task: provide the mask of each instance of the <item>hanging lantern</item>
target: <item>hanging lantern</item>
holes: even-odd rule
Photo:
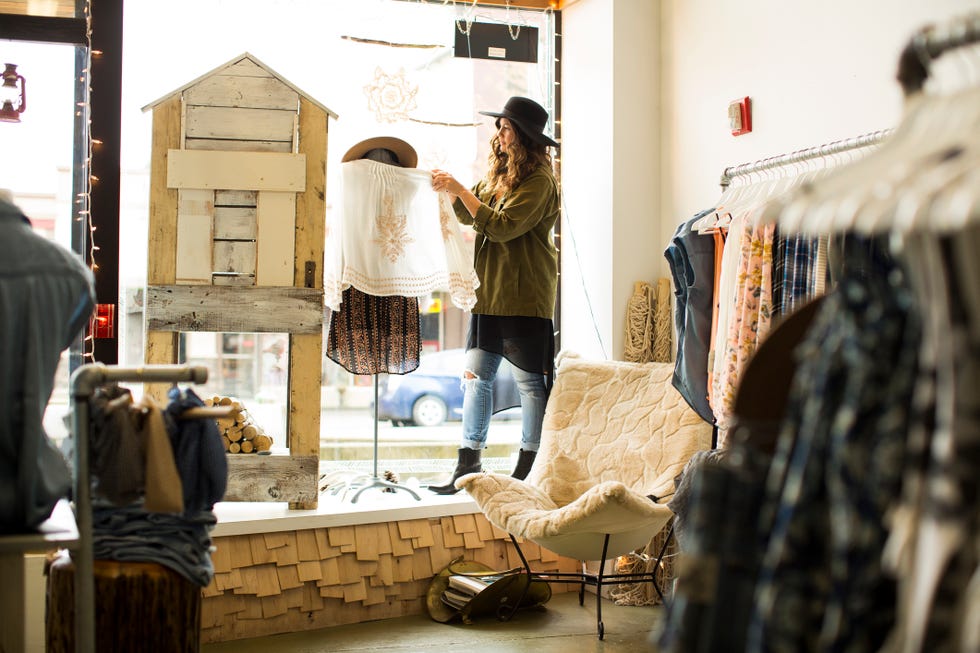
[[[6,63],[2,76],[2,85],[0,85],[0,121],[11,122],[20,122],[20,115],[26,108],[26,87],[24,77],[17,73],[15,64]]]

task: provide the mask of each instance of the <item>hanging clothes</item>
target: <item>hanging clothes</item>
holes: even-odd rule
[[[177,472],[172,449],[160,409],[147,396],[138,404],[134,402],[130,391],[115,384],[106,384],[95,389],[90,399],[90,473],[93,480],[93,494],[116,506],[142,501],[144,509],[150,512],[182,513],[184,509],[180,477]]]
[[[916,281],[916,296],[924,316],[924,336],[920,342],[922,363],[913,400],[915,415],[904,472],[901,499],[895,511],[892,531],[885,553],[886,564],[900,582],[899,618],[887,651],[908,652],[923,650],[976,651],[980,645],[980,514],[976,508],[980,503],[980,401],[977,390],[980,385],[980,288],[975,249],[980,243],[980,227],[974,226],[952,236],[922,233],[907,236],[903,253]]]
[[[184,389],[174,386],[168,393],[169,402],[165,410],[166,426],[173,453],[175,464],[183,490],[183,502],[187,512],[211,510],[216,502],[221,501],[227,488],[228,462],[221,435],[214,419],[184,419],[181,415],[190,409],[206,406],[199,396],[190,388]]]
[[[370,160],[362,159],[343,163],[341,201],[338,214],[327,231],[324,291],[327,306],[335,311],[340,309],[345,288],[352,287],[368,295],[420,297],[437,290],[448,290],[453,304],[464,310],[470,310],[476,303],[475,289],[480,285],[473,266],[472,246],[466,245],[447,194],[433,192],[429,171],[402,168]]]
[[[95,303],[93,275],[78,256],[34,232],[28,220],[15,205],[0,199],[0,334],[0,358],[3,368],[0,378],[0,532],[22,532],[34,528],[49,517],[57,501],[69,494],[71,478],[67,462],[44,431],[43,417],[54,386],[55,374],[63,353],[86,325]]]
[[[204,406],[203,401],[191,390],[170,389],[167,408],[163,411],[146,396],[136,405],[129,392],[114,383],[97,388],[90,401],[91,474],[93,478],[92,509],[93,556],[97,559],[136,562],[156,562],[169,568],[202,587],[208,586],[215,573],[210,555],[212,543],[210,533],[217,522],[212,507],[223,498],[227,484],[227,459],[216,422],[212,418],[183,419],[182,414],[191,408]]]
[[[714,271],[715,243],[712,235],[702,235],[693,230],[694,223],[715,210],[712,208],[701,212],[678,226],[664,253],[672,275],[675,299],[674,310],[674,328],[677,350],[672,384],[701,418],[712,423],[714,418],[708,399],[708,377],[710,344],[714,298]]]
[[[749,216],[739,216],[732,221],[726,245],[726,257],[731,250],[732,256],[726,262],[727,278],[723,277],[720,295],[724,312],[720,311],[713,372],[712,407],[719,430],[719,446],[724,446],[726,440],[725,433],[730,425],[738,380],[745,366],[770,329],[772,314],[772,252],[774,229],[773,225],[755,226],[748,224]],[[731,259],[737,260],[737,266],[730,266]]]
[[[881,554],[887,535],[886,519],[899,491],[920,333],[905,273],[876,244],[850,238],[845,261],[853,264],[834,291],[826,298],[795,355],[798,366],[791,389],[787,413],[768,474],[765,502],[759,513],[760,536],[767,538],[757,586],[746,651],[878,651],[895,620],[895,581],[882,571]]]

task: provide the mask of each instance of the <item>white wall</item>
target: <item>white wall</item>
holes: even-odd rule
[[[894,126],[901,116],[902,95],[895,77],[899,52],[913,32],[921,26],[980,9],[980,0],[829,0],[819,3],[786,2],[782,0],[568,0],[562,13],[562,176],[567,211],[563,245],[562,346],[591,355],[622,359],[625,310],[635,280],[652,280],[669,274],[662,252],[676,225],[712,203],[720,193],[718,181],[725,167]],[[753,105],[753,133],[732,137],[727,124],[728,101],[750,95]]]
[[[562,177],[566,211],[562,234],[562,347],[593,357],[622,358],[626,305],[636,280],[654,278],[661,255],[658,251],[659,159],[658,154],[659,86],[658,3],[650,0],[582,0],[570,3],[562,13]]]
[[[712,0],[666,0],[662,1],[663,84],[663,185],[660,242],[666,244],[676,225],[710,204],[720,195],[719,178],[726,167],[895,126],[901,117],[902,93],[895,76],[899,54],[909,38],[919,27],[980,9],[980,0],[828,0],[818,3],[786,2],[782,0],[743,0],[735,3]],[[727,127],[727,106],[730,100],[750,95],[753,107],[753,132],[733,138]]]

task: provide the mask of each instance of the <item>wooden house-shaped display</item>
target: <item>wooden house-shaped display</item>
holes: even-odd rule
[[[177,363],[177,334],[182,331],[289,333],[287,436],[289,456],[229,455],[229,482],[226,500],[253,501],[288,501],[293,508],[316,507],[319,452],[323,303],[322,293],[328,118],[337,116],[247,52],[144,107],[153,113],[146,313],[146,364]],[[146,391],[161,398],[166,388],[148,387]]]

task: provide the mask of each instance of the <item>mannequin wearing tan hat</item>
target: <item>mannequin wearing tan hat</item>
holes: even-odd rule
[[[388,136],[380,136],[366,139],[359,142],[349,148],[342,158],[342,163],[362,159],[369,159],[406,168],[413,168],[417,167],[418,157],[416,150],[407,142],[399,138]],[[385,155],[383,151],[387,151],[388,155],[393,156],[394,160]]]
[[[386,296],[374,296],[351,286],[343,290],[343,300],[339,310],[330,313],[326,351],[326,356],[353,374],[406,373],[418,368],[421,352],[421,327],[417,298],[396,295]],[[360,141],[349,149],[342,158],[342,162],[366,159],[389,165],[414,168],[417,162],[417,155],[413,147],[405,141],[392,137],[376,137]]]
[[[501,112],[480,112],[496,119],[496,131],[492,138],[488,173],[471,189],[465,188],[450,172],[432,170],[432,188],[450,194],[457,219],[476,231],[474,266],[480,281],[470,323],[464,377],[463,434],[456,467],[448,483],[428,488],[439,495],[456,493],[455,481],[465,474],[479,472],[492,412],[502,407],[494,402],[493,385],[502,357],[511,362],[522,409],[522,442],[513,476],[522,480],[529,474],[539,446],[544,412],[553,377],[555,344],[553,318],[557,289],[557,254],[552,234],[560,213],[560,198],[548,148],[558,144],[544,133],[549,113],[537,103],[525,97],[511,97]]]
[[[413,371],[420,363],[421,347],[418,298],[436,290],[447,290],[453,304],[467,311],[475,304],[477,279],[471,256],[447,195],[432,191],[430,173],[414,167],[419,159],[413,146],[393,136],[367,138],[350,147],[342,158],[341,192],[327,229],[325,247],[324,300],[331,312],[326,355],[354,374],[402,374]]]

